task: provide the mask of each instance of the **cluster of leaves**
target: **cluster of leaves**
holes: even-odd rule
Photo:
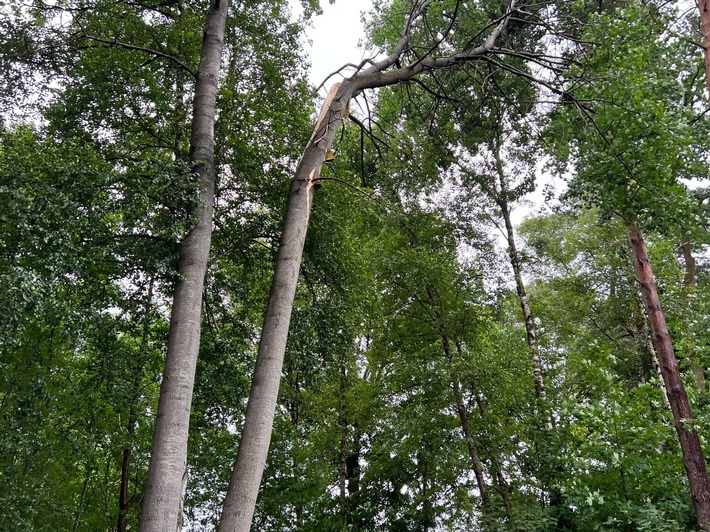
[[[640,223],[647,230],[657,278],[702,435],[710,425],[707,395],[691,370],[710,364],[708,266],[700,259],[694,286],[686,284],[676,248],[687,234],[696,253],[707,245],[706,197],[686,185],[706,175],[707,125],[699,95],[699,57],[686,38],[692,27],[652,2],[525,2],[498,46],[528,53],[503,55],[380,92],[363,135],[349,124],[339,141],[337,159],[323,170],[294,309],[273,440],[253,526],[260,530],[685,530],[692,527],[693,513],[680,455],[657,375],[624,233],[626,223]],[[118,2],[77,0],[11,11],[0,1],[4,79],[0,99],[20,87],[28,70],[39,64],[49,92],[34,105],[40,122],[0,130],[0,351],[0,519],[19,529],[95,530],[116,528],[122,471],[129,450],[129,529],[137,525],[163,357],[177,246],[191,223],[187,215],[195,196],[194,180],[186,168],[190,105],[205,6],[198,2]],[[196,531],[213,529],[238,442],[288,183],[286,177],[309,133],[308,89],[302,78],[299,25],[289,20],[285,1],[235,3],[230,17],[216,131],[218,176],[212,257],[204,296],[202,342],[192,412],[185,524]],[[432,1],[401,61],[458,51],[505,10],[503,2]],[[551,164],[569,171],[570,189],[556,211],[532,217],[519,228],[520,250],[506,233],[507,254],[496,236],[517,203],[535,189],[536,156],[548,148]],[[562,35],[575,38],[558,73],[566,83],[560,106],[538,105],[536,56]],[[515,255],[522,268],[544,369],[546,397],[536,397],[530,347],[509,260]],[[373,42],[385,48],[397,40],[410,2],[382,2],[370,29]],[[558,31],[541,37],[555,23]]]

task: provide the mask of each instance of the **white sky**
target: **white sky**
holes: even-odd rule
[[[306,46],[311,61],[310,81],[317,87],[324,81],[325,77],[347,63],[359,63],[364,57],[364,49],[358,46],[358,40],[362,39],[364,35],[361,13],[368,13],[372,6],[371,0],[336,0],[335,5],[330,5],[327,0],[320,0],[324,14],[314,18],[312,26],[307,30],[308,37],[312,42],[312,46]],[[326,89],[340,77],[334,77],[327,85]]]

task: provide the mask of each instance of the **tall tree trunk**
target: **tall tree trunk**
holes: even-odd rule
[[[522,267],[518,250],[516,245],[514,229],[512,225],[510,212],[508,183],[506,178],[500,153],[500,144],[496,144],[495,152],[496,169],[499,181],[499,193],[497,202],[501,210],[506,230],[506,237],[508,244],[508,253],[514,276],[519,301],[523,316],[527,342],[533,367],[533,374],[536,396],[541,404],[545,418],[545,423],[548,430],[552,428],[550,417],[544,404],[546,398],[539,344],[537,338],[536,329],[532,312],[530,308],[524,282],[522,276]]]
[[[460,383],[457,378],[452,378],[452,388],[461,427],[466,443],[472,469],[476,480],[485,514],[489,506],[488,493],[488,488],[485,481],[483,470],[483,466],[474,443],[472,434],[470,428],[467,409],[463,399]],[[442,343],[446,358],[450,365],[453,361],[449,338],[447,335],[442,335]]]
[[[417,2],[405,20],[405,25],[400,38],[389,55],[378,61],[368,61],[370,66],[333,87],[326,100],[292,180],[284,218],[284,224],[258,352],[239,450],[225,500],[219,526],[219,532],[245,532],[249,530],[269,446],[289,325],[315,187],[319,184],[320,172],[327,150],[331,147],[340,124],[348,116],[348,105],[353,96],[365,89],[388,86],[409,80],[423,72],[452,67],[484,58],[492,52],[516,5],[516,0],[511,0],[510,9],[491,30],[481,44],[452,55],[424,57],[407,66],[400,66],[401,57],[410,45],[409,41],[414,21],[423,15],[430,2],[423,0]]]
[[[193,388],[200,341],[202,296],[211,242],[215,177],[214,154],[214,128],[219,75],[228,7],[228,0],[211,0],[206,19],[198,76],[195,88],[190,146],[190,162],[193,173],[199,177],[200,197],[192,212],[196,223],[181,244],[168,340],[168,350],[161,388],[141,521],[141,531],[146,532],[176,530],[181,520],[180,509],[183,496],[183,477],[186,472],[188,431]]]
[[[700,13],[700,19],[703,36],[703,43],[706,72],[706,83],[708,91],[708,96],[710,101],[710,0],[696,0],[697,5]]]
[[[505,512],[509,525],[512,524],[512,506],[510,500],[510,488],[502,472],[501,467],[497,458],[491,457],[494,482],[496,489],[501,496]]]
[[[674,420],[674,425],[677,432],[687,475],[692,499],[700,529],[704,531],[710,531],[710,485],[699,437],[696,431],[687,395],[681,378],[664,315],[657,292],[650,261],[642,233],[634,226],[630,226],[627,231],[636,271],[641,286],[643,301],[649,320],[652,338],[658,357]]]
[[[464,401],[460,383],[458,379],[454,377],[452,380],[452,388],[457,411],[461,428],[464,436],[471,465],[479,492],[481,500],[481,510],[482,516],[488,528],[492,530],[494,527],[493,519],[490,513],[490,501],[488,491],[488,487],[485,480],[482,462],[475,446],[469,422],[468,410]],[[453,363],[453,355],[449,338],[447,334],[442,334],[442,345],[445,356],[451,366]],[[429,293],[429,297],[432,298],[432,293]]]
[[[326,151],[332,144],[339,126],[344,117],[353,89],[349,80],[333,86],[327,98],[310,140],[299,163],[289,191],[282,235],[275,265],[275,269],[258,352],[239,450],[226,496],[219,526],[219,532],[249,531],[260,483],[269,447],[288,332],[311,208]]]
[[[341,515],[346,518],[346,490],[347,468],[347,431],[346,402],[347,377],[345,365],[345,361],[341,360],[339,383],[339,399],[338,422],[340,431],[339,454],[339,503]]]

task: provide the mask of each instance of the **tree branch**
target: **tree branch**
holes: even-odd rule
[[[192,69],[187,65],[174,56],[154,49],[123,42],[113,39],[107,39],[96,36],[85,34],[84,37],[89,40],[106,44],[112,47],[123,48],[123,49],[140,51],[149,54],[167,59],[175,64],[182,69],[186,71],[196,79],[197,79],[197,72]]]
[[[418,9],[413,10],[413,14],[408,20],[402,37],[393,51],[385,60],[374,63],[372,67],[361,73],[354,75],[351,79],[355,86],[354,95],[367,88],[374,88],[392,85],[408,80],[425,71],[447,68],[461,63],[478,59],[489,54],[493,51],[497,40],[506,27],[511,15],[515,10],[516,0],[512,0],[508,12],[502,16],[495,28],[486,38],[483,44],[451,56],[426,57],[408,66],[384,72],[397,61],[405,49],[409,41],[409,32],[414,19],[422,13],[428,2],[421,2]]]

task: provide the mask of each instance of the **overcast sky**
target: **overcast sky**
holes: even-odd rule
[[[307,34],[312,43],[310,50],[310,58],[311,66],[310,81],[317,86],[321,84],[327,75],[333,72],[346,63],[359,63],[363,58],[364,49],[358,47],[358,40],[363,37],[363,24],[361,20],[361,12],[369,12],[372,6],[371,0],[336,0],[335,4],[331,5],[325,0],[320,0],[324,13],[314,18],[313,25],[308,29]],[[339,78],[334,78],[328,83],[328,87]]]

